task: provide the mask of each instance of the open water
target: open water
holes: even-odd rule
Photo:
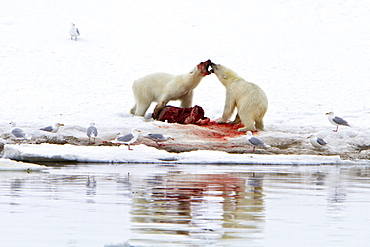
[[[370,239],[370,166],[287,166],[217,165],[105,164],[52,164],[47,172],[0,172],[0,246],[177,246],[357,246],[368,246]]]

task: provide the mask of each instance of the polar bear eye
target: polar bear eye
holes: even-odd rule
[[[225,79],[229,78],[225,75],[223,75],[223,78]]]

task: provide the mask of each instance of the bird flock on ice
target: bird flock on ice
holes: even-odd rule
[[[134,127],[129,134],[118,133],[116,138],[110,142],[114,144],[119,144],[119,145],[123,144],[128,146],[128,150],[133,150],[130,145],[138,140],[139,134],[141,131]],[[21,128],[17,127],[15,122],[10,122],[11,128],[10,133],[14,141],[20,142],[26,140],[31,140],[32,136],[23,131]],[[159,146],[161,145],[157,142],[164,142],[168,140],[173,140],[173,138],[164,135],[160,133],[149,133],[143,137],[153,140]],[[86,130],[86,134],[89,140],[90,144],[94,144],[98,134],[98,130],[93,122],[92,122]],[[41,128],[39,130],[48,132],[53,133],[57,133],[60,127],[65,125],[64,124],[56,123],[56,124]]]
[[[329,122],[336,126],[336,130],[332,130],[337,133],[338,131],[339,126],[346,126],[350,127],[350,126],[347,121],[340,117],[336,116],[333,112],[328,112],[330,113],[327,113]],[[253,150],[251,152],[255,151],[256,147],[265,148],[269,148],[270,146],[266,144],[261,140],[256,137],[254,137],[251,131],[249,131],[245,134],[247,134],[247,139],[249,143],[253,146]],[[310,139],[310,144],[315,148],[320,149],[326,146],[327,144],[328,143],[321,138],[316,135],[318,134],[313,134],[309,136],[308,135],[307,139]]]
[[[128,146],[128,150],[133,150],[130,145],[136,142],[138,138],[141,131],[136,128],[132,128],[131,133],[123,134],[125,133],[118,133],[116,138],[110,142],[119,145],[123,144]],[[252,135],[254,134],[250,131],[246,131],[246,138],[248,143],[254,147],[250,152],[254,152],[258,148],[262,148],[266,149],[271,147],[257,137]],[[14,140],[18,141],[27,140],[31,140],[31,136],[23,131],[21,128],[17,127],[15,122],[10,122],[11,128],[10,133]],[[338,132],[339,126],[346,126],[350,127],[347,121],[340,117],[335,116],[333,112],[327,113],[329,122],[336,126],[336,129],[332,132]],[[142,136],[155,142],[158,146],[162,145],[158,142],[165,142],[169,140],[175,140],[169,136],[165,136],[160,133],[149,133],[149,134]],[[320,149],[326,146],[327,142],[321,138],[316,135],[318,134],[313,134],[307,137],[311,145],[315,148]],[[90,143],[94,143],[98,135],[98,130],[93,122],[92,122],[86,130],[86,134],[88,138]],[[38,130],[49,132],[52,133],[57,133],[60,128],[65,125],[60,123],[56,123],[53,125],[47,126]]]

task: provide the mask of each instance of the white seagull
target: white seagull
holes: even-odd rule
[[[172,140],[174,139],[168,136],[164,136],[163,134],[155,133],[150,133],[147,135],[143,137],[153,140],[153,142],[154,140],[159,147],[161,145],[157,142],[164,142],[170,139],[172,139]]]
[[[56,123],[53,126],[51,125],[40,129],[40,130],[49,132],[54,133],[56,133],[59,129],[59,127],[64,126],[64,124]]]
[[[256,137],[254,137],[251,131],[247,131],[246,134],[247,134],[247,138],[249,142],[249,143],[253,145],[253,150],[250,152],[254,152],[256,147],[258,147],[269,148],[270,146],[265,144],[264,142]]]
[[[17,127],[16,128],[16,123],[14,122],[12,122],[10,123],[12,127],[11,132],[10,132],[13,137],[17,140],[25,140],[25,139],[29,140],[32,138],[21,129]]]
[[[71,37],[71,39],[75,39],[73,40],[77,41],[77,36],[81,35],[80,34],[79,30],[76,28],[74,23],[71,23],[71,26],[69,30],[69,33]]]
[[[90,125],[87,129],[86,133],[89,138],[89,140],[90,142],[91,138],[93,138],[95,142],[95,140],[98,134],[98,131],[96,127],[95,128],[95,123],[90,123]]]
[[[350,126],[347,121],[341,118],[342,117],[335,116],[333,112],[330,112],[325,114],[328,115],[328,119],[332,124],[337,126],[336,130],[333,131],[337,133],[339,126]]]
[[[130,144],[134,143],[138,138],[140,130],[133,128],[131,131],[131,133],[121,136],[118,136],[112,143],[120,144],[124,144],[128,145],[128,150],[133,150],[130,148]]]
[[[318,135],[315,134],[313,134],[306,138],[309,139],[310,139],[310,143],[316,148],[321,148],[325,146],[327,143],[321,138],[316,136]]]

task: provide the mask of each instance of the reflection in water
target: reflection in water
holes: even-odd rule
[[[369,241],[370,216],[367,212],[370,205],[370,170],[368,166],[245,166],[241,165],[229,166],[221,166],[179,165],[167,166],[145,164],[139,165],[116,165],[106,164],[92,165],[81,164],[52,168],[46,173],[0,172],[0,189],[1,245],[9,246],[52,246],[58,243],[62,246],[277,246],[281,243],[285,246],[302,246],[302,238],[307,246],[360,246]]]
[[[248,239],[248,232],[255,233],[261,231],[261,226],[258,222],[264,222],[264,206],[262,190],[262,177],[254,174],[185,174],[180,171],[163,174],[158,174],[144,181],[140,192],[134,195],[132,211],[133,230],[141,236],[147,234],[147,241],[154,244],[152,235],[176,235],[183,245],[188,242],[201,244],[208,243],[214,243],[223,239]],[[158,237],[158,244],[164,244],[163,238]],[[174,239],[169,238],[169,243],[173,243]]]
[[[13,179],[15,180],[11,181],[10,186],[11,195],[14,197],[16,197],[21,196],[22,188],[24,181],[20,179]]]
[[[86,183],[86,195],[89,197],[86,200],[87,203],[95,203],[94,198],[94,197],[96,194],[96,189],[97,183],[94,176],[91,176],[91,177],[88,175]]]

